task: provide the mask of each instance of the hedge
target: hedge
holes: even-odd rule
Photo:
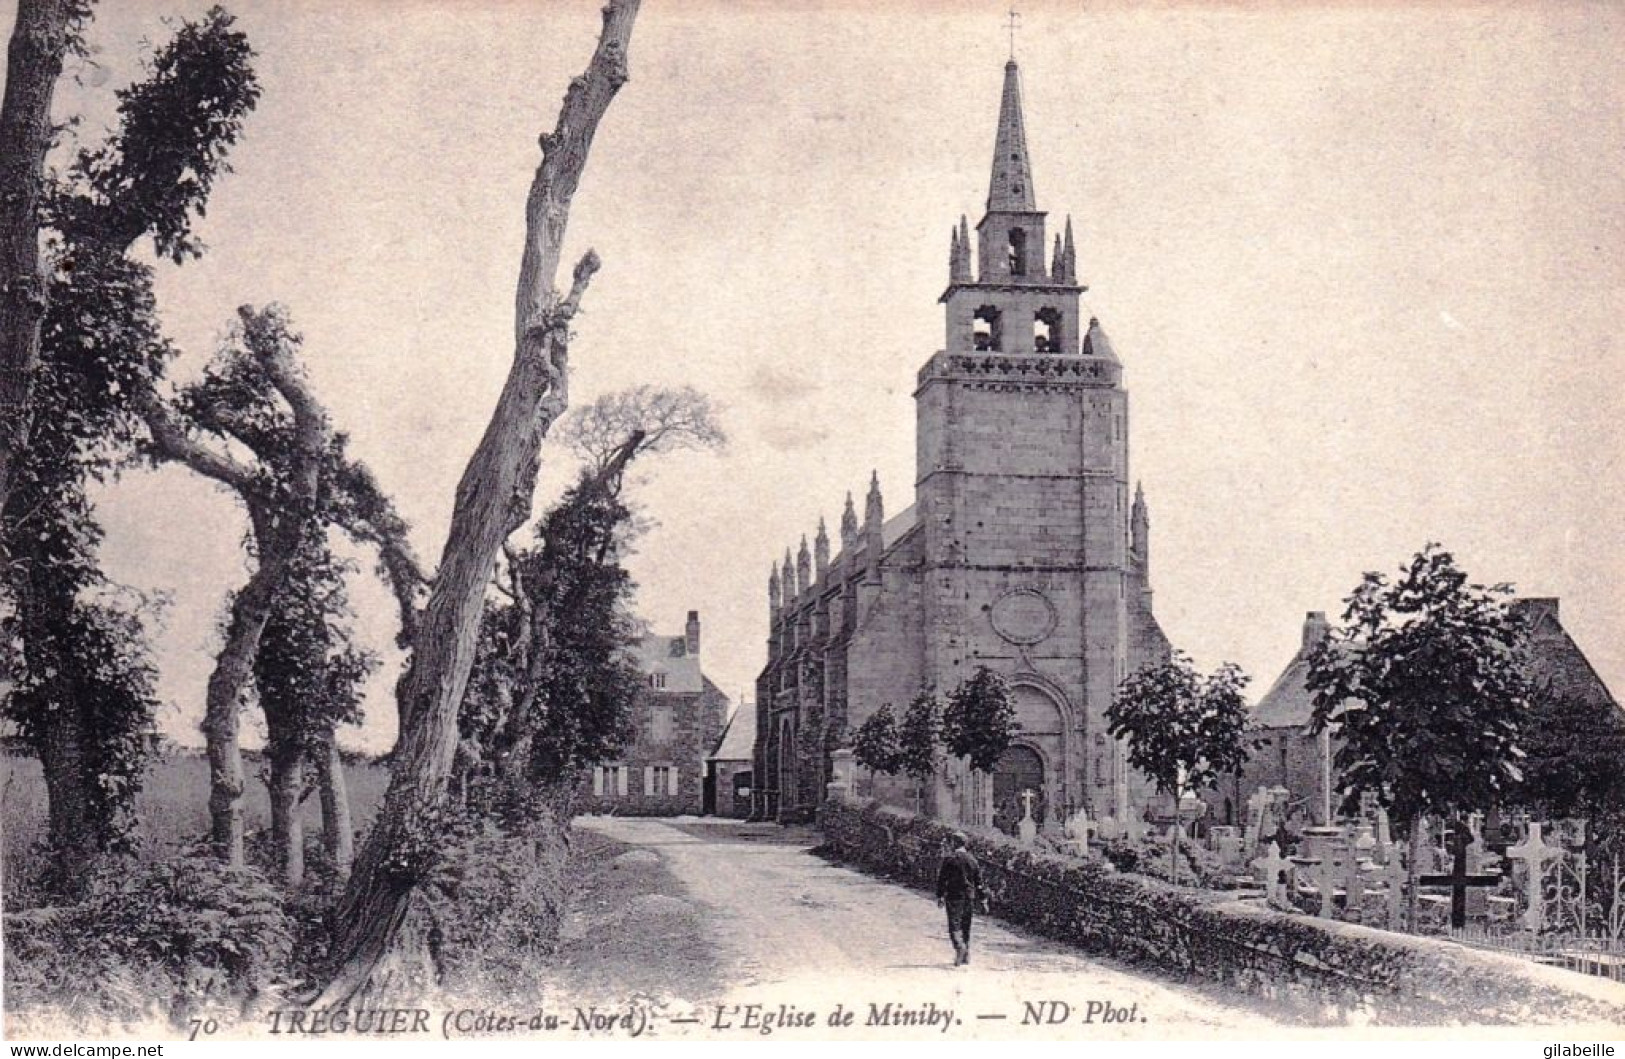
[[[1190,978],[1221,982],[1279,1003],[1284,1015],[1312,1022],[1359,1022],[1401,1025],[1438,1024],[1625,1023],[1625,986],[1441,941],[1274,911],[1258,902],[1118,872],[1104,861],[1049,854],[1030,849],[999,833],[964,830],[990,896],[992,914],[1044,936],[1071,943],[1091,953],[1121,959]],[[826,802],[818,813],[829,854],[920,889],[931,891],[949,827],[878,803]]]

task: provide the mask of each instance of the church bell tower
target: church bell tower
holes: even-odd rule
[[[927,671],[943,693],[983,665],[1002,674],[1014,689],[1021,733],[994,780],[994,801],[1010,799],[1012,784],[1037,789],[1049,827],[1084,805],[1094,818],[1126,815],[1144,796],[1119,747],[1106,733],[1105,714],[1117,686],[1145,649],[1132,643],[1142,592],[1131,544],[1126,394],[1121,385],[1122,368],[1097,321],[1081,322],[1076,253],[1070,219],[1046,247],[1046,213],[1039,209],[1023,114],[1020,70],[1012,59],[1004,69],[986,208],[972,241],[965,217],[951,231],[944,347],[919,370],[917,382],[917,504],[924,540],[922,581]]]

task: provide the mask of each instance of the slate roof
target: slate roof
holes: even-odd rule
[[[1318,644],[1330,631],[1324,612],[1311,612],[1306,616],[1300,649],[1253,710],[1253,721],[1256,726],[1267,728],[1305,728],[1313,713],[1313,698],[1306,684],[1309,658]]]
[[[742,705],[730,717],[716,747],[706,760],[733,761],[750,761],[754,757],[755,731],[755,707]]]

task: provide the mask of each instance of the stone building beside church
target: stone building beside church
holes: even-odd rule
[[[581,812],[642,816],[697,815],[703,811],[707,757],[717,745],[728,710],[728,697],[704,674],[701,663],[701,624],[698,612],[689,611],[682,635],[650,633],[642,637],[630,652],[646,682],[633,706],[633,737],[616,760],[584,770],[576,791]]]
[[[1166,658],[1170,648],[1151,611],[1149,513],[1139,488],[1130,497],[1128,401],[1121,363],[1098,320],[1082,318],[1076,253],[1069,219],[1046,251],[1046,213],[1038,208],[1023,120],[1019,70],[1013,60],[1005,68],[986,211],[973,233],[963,216],[951,234],[943,347],[920,366],[916,379],[917,463],[913,502],[888,519],[879,482],[871,477],[861,520],[849,493],[834,542],[821,522],[813,542],[775,564],[769,580],[769,659],[757,681],[754,814],[787,821],[811,815],[830,776],[830,753],[883,704],[900,713],[923,688],[944,695],[981,665],[1002,674],[1013,688],[1021,734],[989,779],[953,761],[922,794],[927,811],[970,824],[1010,823],[1016,796],[1028,789],[1038,792],[1038,814],[1051,822],[1085,805],[1096,819],[1136,813],[1152,796],[1151,785],[1127,766],[1123,748],[1106,733],[1105,714],[1118,683],[1132,670]],[[910,781],[880,782],[877,795],[908,807],[921,795]]]
[[[1306,616],[1299,650],[1252,712],[1251,757],[1240,773],[1225,778],[1201,796],[1209,808],[1209,820],[1222,824],[1240,823],[1248,799],[1260,788],[1285,788],[1288,820],[1301,824],[1322,824],[1337,815],[1337,773],[1333,762],[1338,744],[1327,732],[1312,733],[1313,696],[1306,685],[1310,655],[1331,632],[1325,613],[1312,611]],[[1625,727],[1625,714],[1582,650],[1562,624],[1558,598],[1528,597],[1512,601],[1512,611],[1526,623],[1526,675],[1534,685],[1605,711]]]

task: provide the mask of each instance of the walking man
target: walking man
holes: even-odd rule
[[[978,862],[968,849],[968,842],[963,834],[955,832],[948,841],[946,853],[939,869],[936,886],[937,904],[946,908],[949,936],[955,951],[955,967],[969,963],[970,937],[973,908],[980,889]]]

